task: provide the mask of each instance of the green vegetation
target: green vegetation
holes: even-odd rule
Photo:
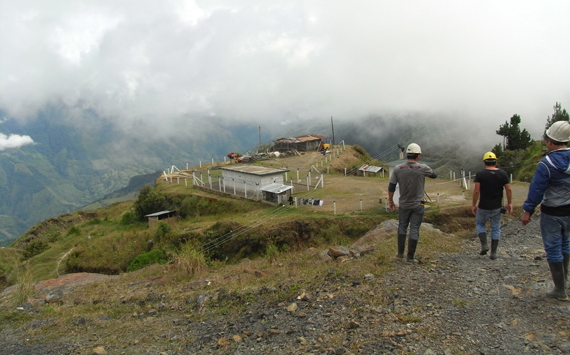
[[[515,114],[511,117],[510,121],[500,126],[496,133],[505,138],[505,147],[498,143],[492,150],[497,156],[501,168],[513,175],[514,179],[526,182],[530,182],[537,164],[545,153],[546,149],[542,141],[542,136],[537,140],[532,140],[530,135],[526,129],[520,129],[521,117]],[[553,115],[548,117],[546,121],[545,129],[549,127],[554,122],[563,120],[568,121],[570,117],[567,111],[561,107],[561,104],[557,102],[554,107],[554,111]]]
[[[161,249],[153,249],[153,250],[141,254],[132,261],[128,267],[126,271],[130,272],[131,271],[135,271],[152,264],[164,264],[168,262],[165,251]]]

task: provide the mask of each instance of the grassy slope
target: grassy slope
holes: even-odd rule
[[[379,216],[355,216],[351,222],[342,215],[332,216],[328,213],[313,213],[309,215],[302,209],[285,211],[254,202],[237,200],[210,195],[229,211],[221,215],[199,216],[182,220],[172,225],[172,231],[166,236],[157,237],[155,230],[149,230],[146,222],[123,227],[120,223],[123,214],[131,210],[133,200],[119,202],[107,207],[86,212],[82,211],[62,215],[39,223],[13,243],[14,247],[25,250],[35,241],[43,243],[46,250],[30,258],[27,265],[34,280],[53,278],[71,271],[87,271],[114,274],[124,272],[132,260],[140,254],[152,248],[162,248],[169,252],[170,258],[174,259],[182,244],[181,240],[190,239],[204,243],[224,233],[223,228],[230,226],[240,231],[231,240],[210,253],[213,258],[230,258],[236,262],[239,258],[263,255],[268,245],[275,245],[283,250],[290,250],[302,245],[306,246],[330,242],[346,244],[366,231],[383,218]],[[209,196],[206,192],[181,184],[172,184],[157,178],[157,189],[167,194],[186,196],[192,195]],[[351,146],[341,157],[330,164],[333,168],[338,165],[354,167],[369,159],[364,151],[357,152]],[[4,267],[5,278],[10,283],[17,282],[15,272],[20,266]],[[280,159],[275,164],[283,164],[286,160]],[[205,174],[208,166],[202,168]],[[153,240],[153,244],[149,246],[149,240]]]

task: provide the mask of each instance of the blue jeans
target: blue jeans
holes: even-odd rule
[[[486,232],[486,226],[487,221],[490,221],[491,235],[492,240],[500,240],[500,229],[502,218],[502,214],[500,213],[500,209],[488,210],[477,208],[476,219],[476,224],[477,234],[484,233]]]
[[[419,205],[418,207],[410,209],[399,209],[399,220],[398,233],[403,235],[407,234],[408,225],[410,228],[409,238],[415,240],[419,240],[419,232],[421,225],[425,209],[423,205]]]
[[[563,254],[570,254],[570,244],[569,240],[570,234],[570,216],[553,216],[545,213],[541,213],[540,218],[540,226],[544,249],[545,249],[547,255],[547,259],[549,263],[563,262]]]

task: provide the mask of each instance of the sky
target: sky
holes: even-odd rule
[[[569,1],[481,0],[317,1],[217,0],[135,0],[0,0],[0,106],[7,118],[26,119],[48,104],[63,104],[75,111],[90,109],[126,130],[141,126],[155,127],[159,121],[162,135],[177,134],[181,123],[199,126],[201,122],[224,122],[288,124],[303,120],[353,120],[372,115],[404,115],[408,113],[427,113],[432,117],[455,117],[466,125],[486,127],[491,134],[514,114],[521,115],[523,127],[538,139],[555,103],[560,102],[563,108],[570,109],[570,88]],[[0,135],[0,148],[15,142],[31,144],[27,137]]]

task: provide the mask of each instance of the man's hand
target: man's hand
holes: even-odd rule
[[[506,209],[509,214],[513,212],[513,207],[511,203],[509,203],[506,205]]]
[[[389,208],[391,211],[395,211],[396,210],[396,206],[394,202],[392,201],[390,201],[389,204]]]
[[[530,213],[524,211],[521,217],[521,221],[522,225],[527,225],[531,220],[531,218]]]
[[[476,215],[477,211],[477,206],[472,206],[472,211],[473,215]]]

